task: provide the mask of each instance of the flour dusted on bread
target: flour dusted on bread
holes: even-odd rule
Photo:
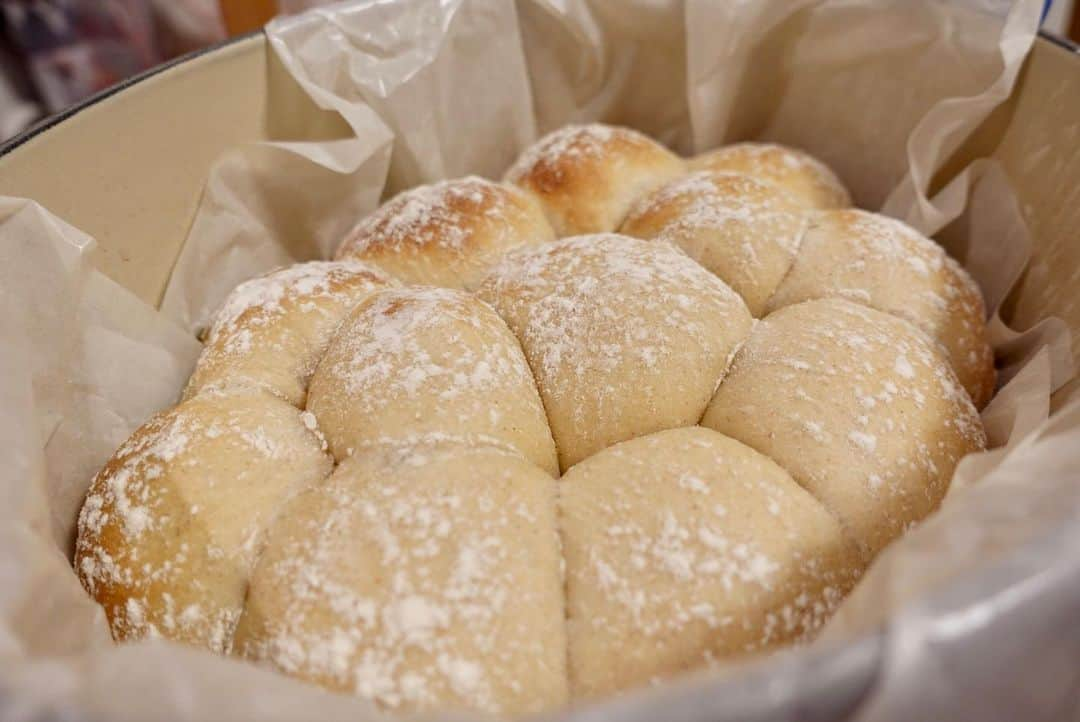
[[[683,161],[652,139],[631,129],[600,124],[566,126],[547,135],[524,152],[506,173],[506,181],[517,185],[537,197],[558,237],[615,231],[635,200],[686,171]]]
[[[985,309],[981,293],[969,275],[935,243],[900,221],[864,211],[846,209],[810,214],[809,228],[794,264],[768,303],[769,311],[813,298],[842,297],[904,318],[924,331],[942,347],[960,381],[978,408],[985,406],[993,392],[996,377],[992,352],[986,336]]]
[[[748,176],[704,171],[689,175],[661,187],[634,205],[619,232],[644,239],[673,243],[726,283],[743,298],[752,314],[760,317],[769,298],[793,263],[806,226],[805,208],[785,190]]]
[[[553,240],[554,233],[538,203],[530,195],[511,185],[496,183],[473,176],[418,187],[401,193],[359,222],[343,241],[336,254],[338,259],[354,259],[373,263],[403,282],[466,289],[472,287],[501,254],[513,247]]]
[[[851,197],[829,169],[801,151],[772,144],[735,144],[686,161],[635,130],[593,123],[558,129],[524,151],[500,183],[469,176],[406,190],[357,223],[332,261],[303,262],[238,285],[217,313],[182,403],[151,418],[113,455],[92,483],[80,516],[74,567],[85,588],[104,608],[116,641],[163,638],[229,654],[399,713],[479,712],[504,717],[548,713],[576,699],[591,699],[813,638],[874,556],[937,507],[961,458],[987,443],[976,408],[993,393],[994,371],[978,288],[944,251],[900,222],[848,207]]]
[[[242,610],[249,572],[261,549],[265,528],[290,495],[323,479],[333,468],[323,440],[295,408],[266,392],[242,390],[227,392],[206,392],[154,417],[130,437],[93,481],[80,515],[75,567],[85,587],[102,604],[117,640],[165,637],[223,652],[230,648],[233,629]]]
[[[807,638],[822,625],[862,570],[857,549],[830,513],[772,460],[729,438],[699,426],[659,432],[612,446],[574,467],[562,480],[560,519],[566,560],[570,674],[574,696],[593,697],[670,677],[682,671]]]
[[[979,416],[947,363],[927,336],[902,319],[845,300],[832,298],[801,303],[780,309],[758,323],[741,349],[702,419],[702,424],[740,441],[773,459],[837,516],[870,558],[912,524],[934,511],[944,495],[957,462],[966,454],[984,448],[986,440]]]
[[[355,308],[343,324],[319,366],[312,383],[308,409],[319,419],[335,456],[340,460],[374,442],[428,432],[474,437],[509,446],[550,473],[558,474],[555,449],[532,375],[516,339],[494,311],[476,298],[461,291],[424,287],[381,290]]]
[[[782,188],[809,208],[830,209],[851,206],[850,194],[838,177],[829,167],[812,156],[796,149],[772,143],[759,143],[745,142],[725,146],[702,154],[690,160],[689,165],[691,169],[733,173],[750,176]]]
[[[456,707],[507,715],[524,715],[554,708],[566,702],[565,639],[559,547],[555,521],[555,480],[515,453],[484,445],[421,442],[416,445],[378,446],[345,460],[327,481],[292,500],[269,535],[266,550],[254,571],[248,601],[237,631],[236,652],[335,690],[360,694],[387,709],[414,712]]]
[[[571,238],[509,254],[481,285],[477,294],[498,311],[522,343],[543,399],[563,470],[614,443],[655,431],[694,424],[700,418],[737,345],[747,336],[752,319],[743,302],[734,292],[674,246],[610,234]]]
[[[302,405],[310,377],[334,330],[350,308],[376,289],[395,284],[389,276],[370,265],[355,261],[330,262],[314,261],[280,269],[241,284],[229,295],[216,315],[207,335],[205,347],[184,393],[187,399],[204,389],[243,386],[265,389],[296,405]]]

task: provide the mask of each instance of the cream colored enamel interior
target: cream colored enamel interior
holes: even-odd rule
[[[261,34],[175,66],[89,107],[0,158],[0,194],[34,199],[64,220],[94,237],[98,244],[93,261],[100,270],[150,304],[158,305],[174,262],[187,235],[211,167],[227,151],[268,137],[264,114],[268,88],[267,50]]]

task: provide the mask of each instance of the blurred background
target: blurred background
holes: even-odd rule
[[[331,0],[0,0],[0,141],[13,136],[30,125],[124,79],[178,56],[256,29],[276,15],[299,12],[315,6],[331,4]],[[1044,30],[1080,43],[1080,12],[1076,12],[1077,0],[1053,0],[1046,3]]]

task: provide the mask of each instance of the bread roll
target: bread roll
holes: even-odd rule
[[[829,209],[851,206],[850,194],[833,171],[824,164],[805,152],[792,148],[770,143],[743,142],[718,148],[695,157],[689,163],[690,170],[707,170],[747,174],[785,189],[809,208]]]
[[[404,283],[442,286],[461,289],[471,288],[505,251],[515,246],[546,242],[554,238],[554,233],[537,202],[528,194],[513,186],[496,183],[473,176],[418,187],[398,195],[365,218],[349,233],[337,251],[337,259],[354,259],[374,263]]]
[[[340,460],[371,442],[436,432],[451,436],[474,438],[511,447],[552,474],[559,473],[555,448],[535,383],[516,339],[496,313],[474,297],[457,290],[426,287],[381,290],[359,305],[342,325],[313,378],[307,407],[318,419],[335,457]]]
[[[243,386],[265,389],[298,406],[303,406],[309,379],[333,332],[341,320],[353,306],[375,290],[395,284],[390,277],[372,266],[355,261],[335,262],[314,261],[280,269],[241,284],[229,295],[215,317],[206,339],[206,344],[183,395],[186,400],[204,389]]]
[[[940,246],[900,221],[865,211],[850,209],[815,213],[792,269],[768,303],[769,311],[813,298],[843,297],[901,317],[915,324],[943,347],[957,376],[979,409],[992,397],[996,377],[992,350],[986,337],[985,310],[980,290],[972,279]]]
[[[594,123],[587,125],[569,125],[549,134],[524,151],[507,172],[504,179],[526,190],[538,199],[558,237],[615,231],[635,200],[685,172],[684,162],[657,142],[634,130]]]
[[[609,233],[571,238],[511,252],[481,285],[477,294],[495,308],[518,337],[539,386],[563,469],[614,443],[664,429],[697,423],[736,347],[747,336],[753,319],[736,293],[674,246]]]
[[[354,693],[403,713],[456,707],[513,717],[558,707],[567,700],[562,588],[554,506],[554,479],[516,454],[495,448],[443,445],[370,449],[344,461],[326,483],[295,498],[270,532],[266,548],[253,574],[247,606],[237,628],[235,650],[250,659],[266,661],[282,671],[338,691]]]
[[[250,569],[261,547],[263,529],[290,495],[323,479],[333,467],[310,418],[278,398],[262,391],[207,391],[149,420],[124,443],[93,481],[79,517],[75,568],[85,588],[104,608],[114,637],[119,641],[159,636],[219,651],[227,650],[244,600]]]
[[[693,427],[660,432],[615,445],[578,464],[561,479],[560,520],[566,564],[569,656],[572,693],[575,698],[598,696],[669,677],[686,670],[808,637],[823,624],[862,570],[858,552],[829,512],[776,464],[743,444],[708,429]]]
[[[939,247],[897,222],[845,208],[851,199],[832,171],[804,153],[769,144],[738,144],[685,161],[634,130],[597,124],[563,127],[525,151],[500,183],[469,176],[404,191],[354,226],[332,262],[301,263],[240,285],[217,314],[181,405],[150,419],[95,477],[80,516],[75,561],[78,577],[104,608],[116,640],[162,637],[237,656],[402,714],[547,715],[570,700],[596,697],[812,637],[875,554],[938,506],[959,459],[987,443],[975,406],[991,396],[994,374],[977,287]]]
[[[666,241],[676,244],[695,260],[714,273],[741,296],[754,316],[762,315],[766,302],[791,265],[805,226],[805,209],[799,201],[781,189],[746,175],[703,171],[675,180],[640,200],[633,206],[621,229],[624,234],[649,240]]]
[[[704,415],[702,424],[740,441],[773,459],[838,516],[869,558],[939,505],[959,458],[986,445],[980,418],[949,366],[926,335],[902,319],[842,299],[830,298],[787,306],[759,321],[741,349]]]

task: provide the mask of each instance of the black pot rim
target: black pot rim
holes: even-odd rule
[[[18,134],[0,144],[0,158],[39,135],[90,107],[108,98],[166,71],[188,62],[226,47],[244,42],[263,33],[262,29],[237,36],[174,58],[136,74],[85,98],[59,112],[41,119]]]

